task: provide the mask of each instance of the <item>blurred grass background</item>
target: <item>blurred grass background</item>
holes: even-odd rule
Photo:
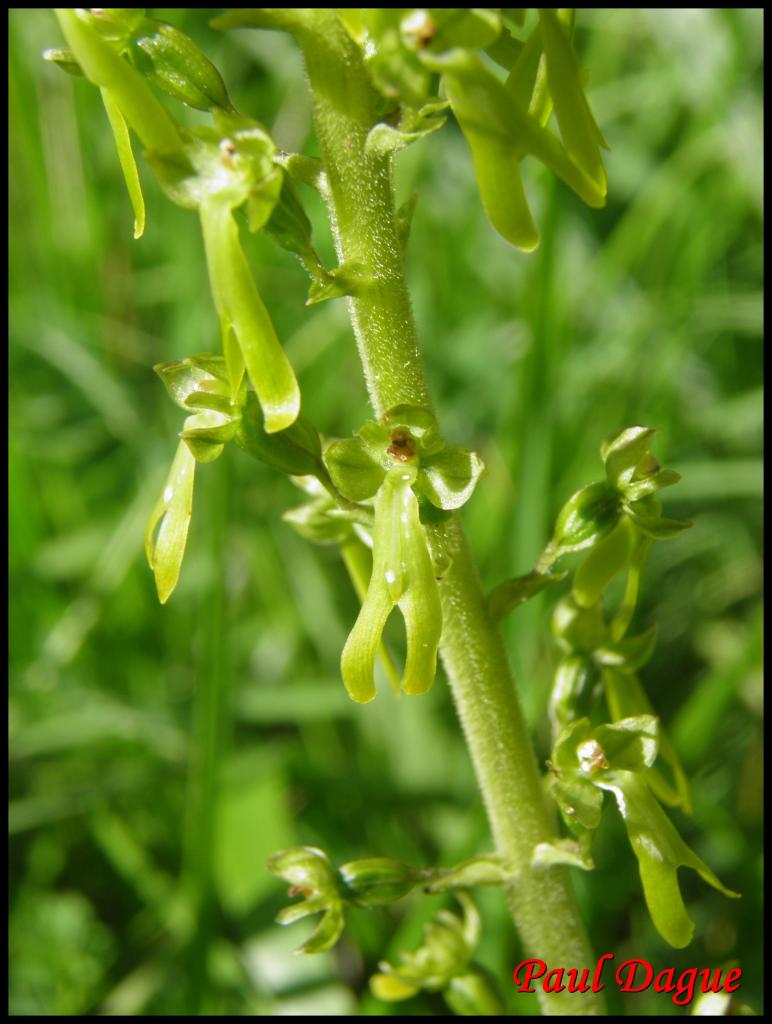
[[[330,955],[293,958],[307,925],[282,929],[270,923],[286,895],[264,866],[270,851],[296,842],[322,846],[335,861],[382,853],[419,864],[449,864],[490,847],[484,816],[444,679],[423,699],[394,700],[387,691],[364,709],[347,699],[338,675],[339,652],[356,613],[356,600],[334,550],[307,546],[280,519],[299,496],[287,481],[235,450],[198,471],[193,521],[182,581],[169,606],[159,608],[141,547],[144,526],[172,457],[181,420],[151,368],[153,363],[219,347],[196,216],[167,204],[142,165],[149,219],[144,239],[133,243],[131,212],[98,93],[39,58],[62,39],[49,11],[10,12],[10,516],[11,1014],[383,1014],[365,983],[380,959],[414,947],[441,899],[405,900],[386,911],[353,913],[343,943]],[[743,899],[729,902],[686,872],[681,880],[698,935],[688,950],[669,951],[647,919],[633,856],[611,811],[596,841],[596,872],[574,878],[597,951],[682,967],[739,963],[745,972],[740,1001],[761,1010],[762,57],[762,12],[757,9],[606,9],[580,11],[577,45],[591,73],[590,99],[610,144],[608,207],[595,213],[533,167],[528,184],[544,239],[536,254],[523,256],[494,235],[479,206],[465,144],[454,124],[399,157],[399,199],[420,192],[407,261],[416,314],[446,437],[481,450],[491,471],[463,515],[487,585],[529,570],[565,497],[600,473],[598,442],[612,430],[639,422],[659,427],[655,453],[685,477],[665,498],[668,513],[695,519],[695,528],[672,543],[655,545],[646,573],[639,622],[661,626],[657,652],[642,677],[694,781],[694,816],[673,815],[688,842]],[[289,256],[259,236],[246,241],[261,289],[301,380],[305,409],[323,432],[347,436],[369,413],[343,302],[304,308],[305,274]],[[268,125],[283,148],[313,152],[309,105],[298,54],[289,38],[274,33],[215,33],[206,26],[214,11],[153,11],[189,32],[219,66],[239,107]],[[552,594],[519,610],[504,626],[521,694],[542,758],[549,752],[544,710],[555,655],[546,626]],[[534,1012],[533,997],[513,995],[509,978],[521,952],[499,893],[478,892],[485,923],[480,958],[500,980],[514,1013]],[[674,1011],[668,996],[608,994],[613,1010],[654,1016]],[[306,195],[320,250],[333,262],[324,212]],[[405,1014],[440,1014],[441,997],[422,996],[392,1009]]]

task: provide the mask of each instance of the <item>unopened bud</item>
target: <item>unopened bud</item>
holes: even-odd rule
[[[387,858],[369,858],[350,862],[341,866],[339,873],[352,900],[360,906],[373,907],[391,903],[407,895],[421,879],[421,872],[416,869],[397,861]]]
[[[617,491],[606,482],[597,482],[589,485],[574,494],[561,509],[556,522],[553,544],[562,553],[566,553],[581,550],[591,546],[609,534],[617,524],[622,511],[620,497]]]
[[[142,23],[142,30],[132,42],[130,54],[133,63],[142,74],[169,95],[196,109],[208,111],[217,108],[227,110],[233,109],[224,83],[218,71],[193,41],[181,31],[172,26],[155,20],[147,19]]]

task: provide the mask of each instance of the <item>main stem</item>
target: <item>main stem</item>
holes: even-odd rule
[[[555,838],[555,830],[500,635],[487,614],[480,581],[457,515],[446,528],[454,562],[441,584],[444,627],[441,654],[484,801],[498,853],[511,870],[512,884],[507,893],[510,909],[527,955],[554,967],[592,969],[594,960],[565,868],[535,868],[530,865],[536,843]],[[392,158],[374,155],[366,147],[367,132],[378,119],[378,97],[370,83],[358,49],[332,12],[319,11],[318,30],[303,39],[306,64],[314,97],[316,127],[328,182],[328,200],[339,259],[360,265],[367,282],[350,301],[351,318],[372,404],[378,415],[401,403],[432,407],[406,284],[395,206]],[[539,987],[542,1010],[549,1015],[604,1014],[603,997],[594,993],[542,993]]]

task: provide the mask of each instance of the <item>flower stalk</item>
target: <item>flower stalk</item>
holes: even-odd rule
[[[218,28],[247,26],[291,31],[304,50],[322,159],[281,153],[262,125],[236,112],[218,70],[186,35],[136,9],[60,10],[56,11],[71,49],[46,52],[65,71],[88,78],[102,93],[135,216],[135,236],[141,235],[145,212],[129,131],[138,135],[157,180],[172,202],[199,213],[212,293],[221,328],[222,355],[203,353],[155,366],[171,397],[187,414],[171,472],[148,525],[146,549],[162,604],[176,587],[187,541],[196,464],[216,461],[229,441],[293,480],[309,499],[283,518],[311,542],[338,546],[363,606],[340,657],[342,679],[352,699],[364,704],[376,697],[374,662],[380,657],[394,690],[420,696],[433,684],[439,647],[493,834],[496,852],[448,869],[416,869],[381,856],[352,861],[335,870],[322,850],[299,846],[274,854],[268,867],[304,899],[279,912],[281,925],[321,913],[316,929],[298,952],[321,953],[341,938],[347,904],[376,908],[412,892],[456,892],[464,917],[443,909],[427,930],[425,944],[395,967],[384,960],[370,984],[378,998],[397,1001],[425,991],[441,991],[456,1014],[503,1014],[493,980],[471,959],[480,933],[477,911],[463,889],[498,884],[505,892],[526,956],[582,974],[594,961],[565,867],[592,870],[591,841],[608,791],[624,820],[652,919],[663,938],[680,949],[695,931],[678,888],[677,869],[686,865],[727,896],[735,896],[681,840],[659,803],[689,809],[687,779],[636,675],[654,649],[656,627],[628,637],[644,558],[652,541],[674,537],[691,524],[664,517],[657,492],[679,480],[648,451],[654,429],[637,425],[610,436],[600,447],[606,476],[581,488],[562,506],[549,542],[529,574],[501,583],[485,598],[458,514],[486,469],[476,452],[445,441],[435,418],[405,280],[404,253],[415,199],[396,209],[393,153],[440,128],[450,108],[470,147],[483,206],[498,233],[526,252],[539,242],[518,173],[522,157],[535,156],[595,208],[606,203],[606,178],[600,151],[606,145],[588,105],[571,37],[573,13],[542,9],[527,41],[516,38],[525,12],[512,9],[237,9],[215,19]],[[310,276],[309,304],[345,295],[375,417],[346,438],[326,442],[300,409],[300,389],[242,251],[237,213],[299,259]],[[549,704],[554,746],[544,780],[529,739],[497,621],[567,573],[552,569],[564,554],[585,555],[552,617],[552,632],[561,650]],[[213,905],[210,836],[222,709],[220,692],[209,672],[201,692],[203,758],[194,776],[195,838],[188,864],[199,926],[191,946],[191,1013],[200,1005]],[[340,265],[328,271],[314,249],[311,226],[293,179],[317,189],[327,204]],[[603,1014],[599,992],[549,991],[538,993],[545,1014]],[[213,117],[213,124],[187,129],[170,117],[145,83]],[[404,618],[408,653],[401,679],[383,640],[384,625],[396,607]],[[604,604],[604,591],[622,572],[628,575],[623,598],[615,611]],[[505,81],[492,73],[483,53],[509,72]],[[571,836],[557,837],[555,803]],[[561,139],[545,129],[553,106]],[[611,720],[596,726],[599,709]]]
[[[565,867],[532,867],[535,845],[556,838],[534,753],[519,704],[500,633],[491,620],[460,521],[455,513],[442,528],[454,562],[439,585],[444,623],[440,650],[499,854],[513,880],[506,890],[510,909],[526,951],[550,963],[590,967],[593,957]],[[377,415],[400,403],[432,407],[407,289],[394,194],[392,155],[367,151],[367,134],[377,119],[378,96],[367,75],[360,52],[332,12],[317,12],[317,29],[300,35],[314,99],[315,122],[328,183],[328,200],[339,261],[361,264],[370,284],[347,301],[371,401]],[[602,1014],[602,995],[591,994],[540,993],[543,1011],[548,1014]]]

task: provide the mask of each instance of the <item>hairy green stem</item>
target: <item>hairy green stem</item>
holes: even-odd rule
[[[549,967],[592,967],[594,960],[565,868],[532,868],[531,860],[535,844],[555,838],[553,819],[515,690],[501,636],[488,616],[480,582],[457,515],[446,529],[454,563],[441,584],[444,625],[441,653],[484,801],[498,853],[511,872],[508,901],[527,956],[544,960]],[[360,264],[367,283],[349,302],[352,322],[372,404],[378,415],[401,402],[432,407],[406,284],[395,208],[392,159],[367,152],[367,132],[378,119],[378,97],[371,85],[358,50],[332,12],[319,11],[316,30],[303,33],[302,42],[314,100],[316,125],[328,182],[328,198],[339,259]],[[547,1015],[604,1013],[602,995],[540,992],[541,1007]]]

